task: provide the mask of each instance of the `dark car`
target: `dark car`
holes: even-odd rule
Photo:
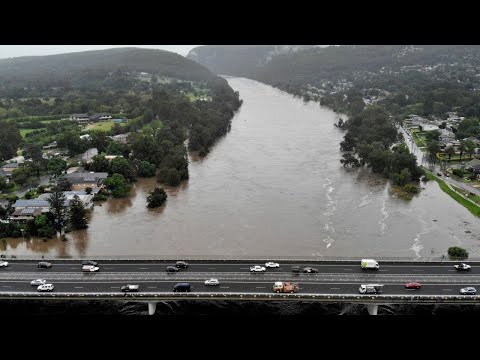
[[[174,292],[189,292],[191,291],[191,287],[190,283],[179,283],[175,285],[173,289]]]
[[[292,266],[292,272],[295,273],[300,273],[301,271],[299,266]]]
[[[180,270],[175,266],[167,266],[166,269],[167,274],[168,273],[177,272]]]
[[[183,261],[177,261],[175,266],[178,268],[188,268],[188,263],[187,263]]]
[[[310,267],[305,267],[303,270],[304,273],[318,273],[318,269]]]
[[[98,266],[98,263],[96,261],[90,260],[84,260],[83,262],[82,260],[82,265],[85,265],[83,266],[87,265]]]
[[[43,262],[39,262],[37,266],[37,268],[51,268],[52,266],[52,264],[51,263],[42,261]]]

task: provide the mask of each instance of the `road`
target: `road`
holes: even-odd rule
[[[38,278],[46,279],[55,286],[54,293],[106,293],[119,294],[121,286],[130,283],[141,285],[138,291],[152,293],[171,293],[174,285],[180,282],[189,282],[192,286],[192,292],[227,293],[273,293],[272,286],[275,281],[294,281],[299,283],[299,294],[334,294],[357,295],[360,284],[373,283],[384,284],[383,295],[458,295],[461,287],[474,286],[480,290],[480,264],[473,264],[470,271],[460,272],[454,269],[453,264],[449,262],[423,263],[381,263],[379,270],[361,270],[359,262],[281,262],[279,268],[267,268],[266,273],[251,273],[248,268],[253,265],[265,265],[257,262],[235,262],[201,261],[189,262],[189,267],[176,273],[166,273],[166,266],[174,264],[170,261],[133,261],[129,262],[99,261],[100,271],[95,273],[82,273],[80,262],[61,260],[54,261],[51,269],[38,269],[35,261],[13,261],[6,267],[0,268],[0,293],[37,293],[35,286],[30,285],[31,281]],[[320,272],[295,274],[291,272],[291,265],[298,265],[302,268],[309,266],[316,268]],[[424,286],[418,290],[409,290],[404,288],[404,283],[413,281],[419,282]],[[204,280],[216,277],[220,282],[220,286],[204,286]]]

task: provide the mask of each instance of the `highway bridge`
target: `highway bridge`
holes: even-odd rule
[[[83,273],[80,259],[41,260],[54,264],[48,269],[37,268],[38,260],[8,259],[8,266],[0,268],[0,299],[111,300],[122,300],[148,302],[149,313],[154,314],[157,302],[171,300],[300,301],[359,303],[365,304],[370,314],[377,314],[378,305],[399,303],[434,304],[439,303],[480,304],[480,295],[460,295],[460,289],[471,285],[480,291],[480,262],[467,262],[472,266],[470,271],[457,271],[454,267],[455,262],[445,261],[417,262],[395,261],[383,261],[377,258],[380,265],[380,270],[361,270],[360,261],[327,261],[289,260],[275,261],[280,264],[280,268],[267,268],[264,273],[250,273],[250,266],[263,265],[272,259],[238,260],[187,260],[189,267],[174,273],[166,273],[166,265],[175,265],[175,260],[97,260],[100,272]],[[299,283],[299,291],[293,294],[273,293],[273,284],[277,281],[293,281]],[[359,294],[360,284],[384,284],[382,294]],[[54,285],[53,292],[39,292],[30,282],[41,278]],[[174,285],[180,282],[189,282],[192,286],[191,292],[185,293],[172,292]],[[318,273],[292,273],[291,266],[310,267],[318,269]],[[127,284],[140,285],[137,293],[122,293],[120,287]],[[405,288],[403,284],[414,281],[421,283],[423,288],[414,290]],[[219,286],[205,286],[204,281],[213,277],[221,281]]]

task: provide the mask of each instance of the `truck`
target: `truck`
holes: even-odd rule
[[[359,292],[362,294],[377,294],[382,293],[383,289],[383,285],[377,284],[362,284],[359,289]]]
[[[361,262],[361,268],[364,269],[374,269],[378,270],[379,269],[379,265],[378,262],[372,259],[362,259]]]
[[[138,292],[139,285],[136,285],[128,284],[123,286],[122,285],[121,290],[123,292]]]
[[[273,286],[273,291],[277,293],[281,293],[279,292],[286,293],[293,293],[298,292],[298,285],[297,283],[289,282],[275,282]]]

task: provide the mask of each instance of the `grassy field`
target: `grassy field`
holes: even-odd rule
[[[26,134],[34,131],[38,129],[20,129],[20,133],[23,138],[25,138]]]
[[[424,169],[426,178],[430,180],[434,180],[437,181],[441,189],[459,203],[470,211],[474,216],[480,217],[480,207],[472,203],[466,199],[462,196],[458,194],[447,185],[444,181],[440,179],[432,173]]]
[[[84,130],[90,130],[107,131],[111,130],[115,123],[112,121],[106,121],[104,122],[100,122],[92,124],[87,125],[86,129]],[[120,126],[124,126],[127,124],[125,123],[119,123]]]
[[[462,194],[466,197],[474,201],[478,204],[480,204],[480,196],[476,195],[470,195],[470,192],[452,185],[452,189],[453,188],[458,192]]]

